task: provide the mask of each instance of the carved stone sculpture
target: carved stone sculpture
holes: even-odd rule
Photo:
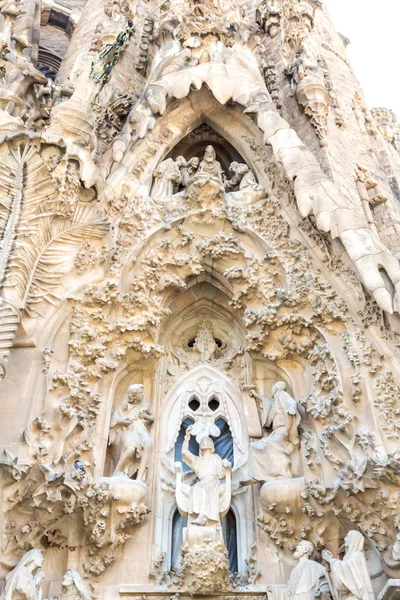
[[[234,162],[230,164],[230,170],[235,174],[231,180],[225,182],[225,189],[227,190],[234,189],[238,184],[239,188],[238,191],[231,191],[226,195],[227,202],[231,201],[242,204],[251,204],[260,200],[266,197],[265,187],[257,183],[254,175],[246,164]]]
[[[189,441],[193,427],[188,427],[182,449],[182,457],[186,464],[191,468],[198,478],[198,482],[191,486],[188,492],[188,498],[184,500],[185,490],[181,483],[181,467],[177,463],[177,501],[180,511],[187,516],[189,526],[196,525],[202,527],[220,525],[220,517],[228,510],[230,502],[230,463],[226,459],[222,460],[214,451],[214,445],[211,438],[203,437],[200,443],[200,456],[193,455],[189,450]],[[221,485],[220,480],[226,477],[226,483]]]
[[[272,399],[262,397],[254,391],[250,393],[261,403],[263,423],[264,428],[272,428],[272,432],[261,439],[251,442],[249,450],[249,472],[252,479],[256,481],[269,481],[275,478],[290,478],[294,476],[292,469],[291,457],[299,443],[298,427],[300,422],[300,415],[298,411],[297,403],[286,391],[287,387],[284,382],[277,382],[272,389]]]
[[[278,34],[280,30],[281,20],[282,3],[281,0],[264,0],[258,7],[256,15],[257,22],[261,25],[271,38],[275,38]]]
[[[292,76],[291,83],[292,88],[295,92],[299,103],[304,107],[305,113],[309,116],[312,123],[316,129],[318,135],[323,141],[327,134],[327,126],[330,100],[328,91],[325,84],[323,69],[317,62],[313,62],[303,45],[297,51],[295,59],[291,62],[287,68],[287,73]]]
[[[201,161],[198,169],[187,183],[186,193],[189,201],[198,203],[200,198],[203,204],[207,205],[211,203],[222,196],[224,189],[222,174],[222,169],[220,164],[216,159],[216,153],[213,147],[210,145],[206,148],[203,160]]]
[[[343,560],[335,559],[329,551],[325,550],[322,553],[322,558],[328,562],[330,566],[333,585],[339,594],[339,598],[370,600],[374,600],[375,596],[372,588],[371,579],[369,574],[365,557],[363,550],[364,546],[364,536],[358,531],[352,530],[345,536],[345,545],[346,551]]]
[[[47,81],[46,77],[34,67],[32,63],[26,58],[13,55],[2,61],[2,65],[4,69],[5,73],[4,81],[0,88],[0,108],[6,111],[12,116],[22,117],[26,114],[27,108],[27,100],[28,94],[34,84],[39,84],[46,85]]]
[[[82,579],[81,575],[77,571],[72,569],[68,569],[65,574],[62,581],[61,589],[57,597],[57,600],[91,600],[91,595],[85,584]]]
[[[114,463],[114,475],[126,474],[130,477],[137,473],[137,481],[145,481],[146,470],[150,460],[153,448],[153,440],[146,427],[146,422],[154,422],[154,417],[148,404],[144,398],[143,386],[135,384],[128,389],[128,396],[114,412],[111,419],[109,443]]]
[[[297,560],[297,564],[292,570],[289,578],[288,587],[289,596],[290,600],[313,600],[317,597],[325,596],[329,596],[330,590],[329,583],[327,577],[327,571],[325,567],[312,559],[312,556],[315,550],[313,543],[305,540],[299,543],[292,557]]]
[[[213,440],[204,436],[200,442],[200,455],[196,456],[189,451],[189,441],[193,427],[188,427],[182,447],[182,457],[185,462],[193,471],[198,479],[194,485],[190,486],[182,482],[182,468],[181,463],[175,463],[176,479],[176,500],[179,511],[188,521],[188,526],[183,530],[182,567],[187,587],[194,592],[209,593],[219,591],[225,588],[228,583],[228,555],[223,539],[221,527],[221,518],[228,512],[231,500],[231,466],[229,462],[215,454]],[[225,478],[225,484],[220,483]]]
[[[175,161],[169,158],[159,164],[153,175],[154,177],[154,181],[151,192],[153,200],[166,202],[166,201],[170,200],[173,194],[174,185],[181,183],[182,179],[180,168],[184,166],[187,163],[183,157],[180,157]]]
[[[27,552],[9,575],[7,575],[4,590],[1,596],[2,600],[42,600],[42,592],[41,585],[45,576],[42,570],[44,559],[42,550],[34,549]]]
[[[373,108],[371,112],[374,119],[376,123],[378,130],[382,135],[386,141],[390,143],[393,141],[394,131],[394,126],[396,122],[396,118],[394,114],[391,110],[390,110],[383,107],[379,108]]]
[[[212,327],[212,322],[203,322],[199,324],[199,328],[195,339],[194,348],[199,354],[202,362],[206,362],[210,361],[213,357],[217,349],[217,346],[214,339]]]
[[[0,87],[0,504],[0,597],[10,600],[39,600],[40,594],[76,600],[128,598],[148,600],[195,596],[240,600],[286,599],[328,597],[327,580],[334,600],[371,600],[365,562],[376,594],[387,600],[400,579],[400,387],[399,383],[400,211],[399,124],[389,110],[370,114],[345,52],[346,40],[335,31],[324,2],[307,0],[0,0],[0,45],[2,68]],[[363,535],[368,549],[332,559],[332,575],[316,562],[321,547],[337,552],[349,523]],[[12,568],[32,549],[44,549],[46,577],[40,586],[41,552],[28,554],[6,580]],[[275,382],[279,382],[266,399],[250,390],[270,390]]]

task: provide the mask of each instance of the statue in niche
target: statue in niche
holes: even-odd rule
[[[189,443],[192,431],[192,427],[188,427],[182,447],[182,457],[185,463],[191,468],[198,478],[198,480],[189,490],[189,498],[187,510],[188,520],[188,525],[207,526],[215,526],[220,524],[221,510],[221,501],[224,495],[228,494],[230,499],[230,481],[223,485],[219,482],[230,474],[231,468],[230,462],[226,459],[223,459],[214,452],[214,444],[211,438],[207,437],[203,437],[200,442],[200,456],[196,456],[189,451]],[[177,497],[178,508],[183,509],[180,505],[178,494]],[[177,491],[179,487],[177,484]]]
[[[42,569],[44,558],[42,551],[38,549],[32,549],[25,554],[13,570],[7,575],[4,590],[0,600],[42,600],[42,592],[41,585],[44,579],[44,573]]]
[[[230,164],[230,169],[234,174],[230,180],[225,181],[225,189],[230,192],[227,195],[227,200],[233,200],[238,203],[242,204],[243,203],[250,204],[266,197],[265,187],[262,185],[257,183],[255,176],[246,164],[242,163],[234,162]],[[240,187],[238,191],[233,191],[236,187]]]
[[[202,321],[199,326],[195,340],[194,348],[200,355],[200,360],[203,362],[210,362],[213,358],[218,348],[214,339],[213,331],[212,327],[212,323],[208,321]]]
[[[197,172],[194,177],[194,180],[199,181],[204,180],[205,183],[212,180],[222,185],[222,168],[220,163],[216,159],[216,153],[213,146],[210,145],[206,148],[203,160],[200,163],[199,168]]]
[[[186,197],[190,203],[196,204],[209,205],[216,201],[221,201],[224,191],[223,174],[221,165],[216,159],[216,153],[212,145],[210,145],[206,148],[203,160],[201,161],[198,169],[194,175],[188,179],[186,191]]]
[[[249,447],[249,457],[248,462],[251,479],[249,482],[240,482],[244,485],[261,481],[267,481],[277,478],[292,478],[292,456],[300,441],[298,429],[301,418],[296,401],[286,392],[287,386],[285,382],[277,382],[272,389],[272,399],[261,396],[253,390],[249,393],[260,402],[263,413],[263,428],[272,428],[272,432],[261,439],[251,443]]]
[[[147,469],[153,448],[153,440],[147,429],[146,424],[154,422],[154,416],[147,402],[144,398],[143,385],[135,384],[129,387],[127,397],[115,411],[112,416],[110,430],[109,443],[114,464],[114,476],[124,474],[131,478],[137,472],[136,480],[144,482]]]
[[[164,201],[173,196],[174,185],[181,183],[182,178],[180,168],[186,165],[186,160],[182,157],[178,157],[175,162],[171,157],[160,163],[154,172],[154,181],[150,196],[155,200]]]
[[[57,597],[57,600],[91,600],[91,595],[85,584],[82,579],[81,575],[76,570],[68,569],[63,577],[61,589]]]
[[[339,594],[339,600],[374,600],[375,598],[365,556],[363,551],[364,545],[364,538],[362,534],[355,530],[350,530],[344,539],[346,551],[343,560],[333,558],[332,554],[327,550],[322,550],[322,558],[329,563],[331,571],[332,580],[332,584]]]
[[[200,160],[198,157],[194,157],[188,160],[180,169],[181,175],[181,186],[186,188],[190,179],[192,178],[199,168]]]
[[[298,544],[293,556],[298,562],[291,572],[288,584],[288,595],[290,600],[314,600],[315,598],[330,597],[330,586],[327,571],[325,567],[317,562],[310,559],[314,552],[314,546],[312,542],[304,540]]]

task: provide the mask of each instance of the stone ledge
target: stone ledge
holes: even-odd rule
[[[378,596],[378,600],[400,600],[400,579],[389,579],[383,589]]]

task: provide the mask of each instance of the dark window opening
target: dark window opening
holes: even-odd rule
[[[215,398],[213,398],[208,402],[208,406],[210,409],[211,410],[215,412],[219,407],[220,405],[219,401]]]
[[[195,412],[196,411],[199,409],[200,405],[200,403],[197,398],[193,398],[189,401],[188,405],[191,410]]]

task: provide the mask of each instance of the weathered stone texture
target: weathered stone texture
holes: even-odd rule
[[[4,70],[0,87],[0,386],[0,600],[84,600],[221,598],[225,600],[371,600],[398,597],[400,570],[400,340],[400,127],[392,112],[384,108],[369,109],[345,53],[346,40],[337,33],[321,0],[172,0],[168,3],[120,0],[42,4],[23,0],[0,7],[0,33]],[[54,83],[34,65],[39,45],[64,58]]]

